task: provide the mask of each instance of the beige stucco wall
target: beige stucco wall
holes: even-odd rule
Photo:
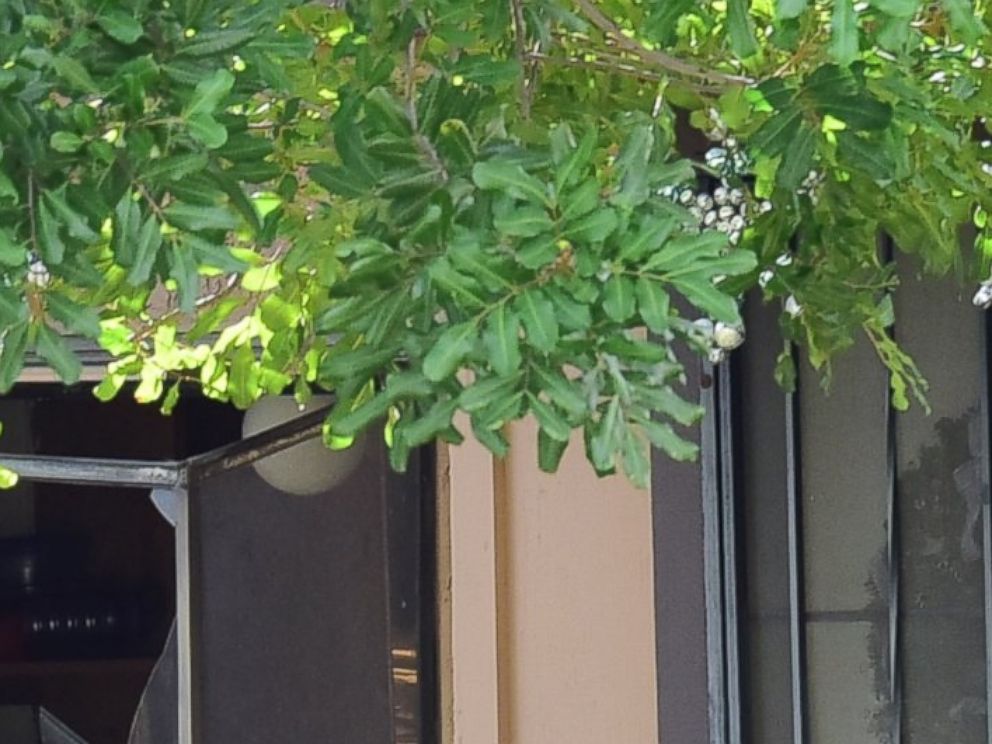
[[[449,615],[453,632],[450,659],[453,669],[447,741],[462,744],[657,744],[657,733],[650,494],[634,489],[623,478],[598,479],[584,460],[581,441],[573,442],[557,475],[541,474],[536,465],[536,432],[529,424],[516,425],[508,431],[512,446],[508,460],[495,464],[475,445],[450,450],[451,577]],[[491,526],[484,525],[490,511],[485,495],[487,480],[492,482]]]

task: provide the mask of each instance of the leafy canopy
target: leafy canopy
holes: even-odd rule
[[[499,456],[505,453],[504,424],[530,414],[540,423],[539,465],[554,471],[573,430],[584,431],[587,455],[601,474],[620,467],[638,484],[647,481],[649,441],[679,460],[696,452],[676,431],[701,415],[675,392],[684,370],[675,348],[718,359],[741,340],[739,301],[752,288],[781,305],[784,340],[801,343],[817,369],[866,332],[891,372],[894,402],[903,407],[926,386],[910,360],[890,339],[893,249],[918,255],[926,269],[977,277],[988,268],[991,179],[983,118],[989,107],[987,5],[961,0],[710,0],[370,0],[352,3],[275,0],[5,0],[0,7],[0,391],[13,386],[29,354],[36,354],[70,384],[82,369],[66,336],[90,338],[114,358],[95,394],[109,400],[134,378],[136,399],[171,410],[185,384],[244,408],[263,394],[331,389],[338,397],[325,431],[336,446],[383,420],[394,466],[403,468],[410,449],[431,440],[460,441],[459,423]],[[789,385],[792,355],[783,352],[778,376]],[[970,222],[976,243],[962,247],[958,228]]]

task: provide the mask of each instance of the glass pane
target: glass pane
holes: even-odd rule
[[[989,446],[980,407],[983,388],[984,318],[960,292],[956,282],[920,282],[905,270],[896,305],[898,338],[930,381],[929,401],[934,410],[928,417],[918,406],[897,418],[899,519],[900,526],[901,624],[900,650],[904,689],[904,741],[908,744],[976,744],[987,741],[986,706],[985,612],[982,514]]]
[[[887,464],[887,379],[872,347],[864,340],[836,360],[828,393],[821,390],[821,375],[804,367],[801,374],[800,397],[801,481],[803,520],[808,716],[810,740],[813,744],[877,744],[890,741],[892,716],[889,704],[887,518],[890,489]]]

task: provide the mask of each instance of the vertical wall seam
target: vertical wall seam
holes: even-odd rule
[[[514,675],[513,613],[511,588],[512,584],[512,572],[510,544],[510,497],[508,465],[506,458],[492,457],[493,511],[494,516],[493,533],[493,546],[495,573],[495,587],[496,696],[498,744],[514,744],[516,736],[513,705]]]
[[[785,394],[786,451],[789,578],[791,689],[792,699],[794,744],[806,744],[807,737],[806,709],[807,705],[805,656],[806,650],[805,633],[802,544],[802,502],[801,445],[797,403],[800,383],[797,378],[794,391]],[[793,362],[797,362],[794,348],[792,348]]]

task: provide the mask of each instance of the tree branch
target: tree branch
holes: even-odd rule
[[[644,62],[653,64],[679,76],[694,78],[705,84],[717,85],[746,84],[753,82],[750,78],[725,73],[705,68],[660,51],[648,49],[633,39],[624,34],[622,29],[602,12],[592,0],[574,0],[575,3],[590,22],[622,49],[641,58]]]

